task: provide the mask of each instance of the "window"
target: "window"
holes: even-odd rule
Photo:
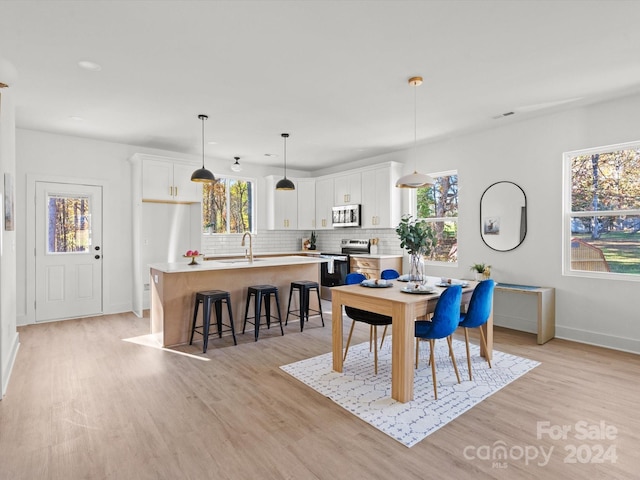
[[[255,232],[255,212],[254,208],[255,188],[253,181],[233,178],[218,177],[216,184],[203,184],[203,220],[203,232],[214,234],[242,233],[247,231]]]
[[[458,206],[458,179],[456,171],[432,175],[436,182],[434,185],[417,189],[417,217],[428,221],[436,231],[437,239],[437,245],[429,260],[438,262],[457,263],[457,228]]]
[[[91,244],[91,219],[89,197],[82,196],[48,195],[47,200],[47,253],[68,253],[89,252]]]
[[[564,158],[564,269],[564,274],[640,280],[640,142],[565,153]]]

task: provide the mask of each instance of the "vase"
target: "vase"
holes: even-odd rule
[[[426,277],[425,272],[424,259],[422,255],[418,254],[411,254],[410,258],[409,281],[423,284],[426,283]]]
[[[479,282],[480,280],[481,282],[484,278],[484,273],[482,272],[477,272],[476,270],[475,275],[475,280]]]

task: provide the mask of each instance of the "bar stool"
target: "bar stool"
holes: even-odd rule
[[[291,282],[287,313],[285,324],[286,326],[288,323],[289,314],[300,318],[300,330],[303,332],[305,316],[308,323],[309,319],[309,311],[320,315],[322,321],[322,325],[324,328],[324,321],[323,317],[320,297],[319,284],[314,281],[303,280]],[[317,291],[319,310],[309,308],[309,302],[310,292],[313,290]],[[291,301],[294,290],[298,290],[299,294],[299,310],[291,310]]]
[[[261,307],[264,300],[267,328],[270,328],[271,318],[277,318],[280,326],[281,334],[284,335],[281,319],[281,314],[278,295],[278,288],[271,285],[257,285],[248,287],[244,321],[242,334],[244,334],[247,323],[253,324],[255,328],[254,330],[255,340],[257,342],[260,328]],[[275,298],[278,316],[276,317],[271,315],[271,298],[272,294]],[[248,317],[250,302],[252,297],[254,297],[254,317]],[[253,322],[248,320],[253,319]]]
[[[216,290],[196,292],[192,329],[191,336],[189,344],[191,345],[193,341],[194,333],[197,332],[203,336],[203,353],[206,353],[208,344],[211,314],[211,308],[214,304],[217,327],[217,333],[221,339],[223,331],[222,313],[222,302],[226,302],[228,311],[229,323],[224,325],[230,328],[224,331],[231,331],[233,337],[234,345],[237,345],[235,334],[233,316],[230,301],[230,293],[226,291]],[[203,305],[203,311],[202,315],[203,321],[202,325],[196,325],[198,310],[201,302]]]

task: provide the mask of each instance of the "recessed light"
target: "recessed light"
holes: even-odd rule
[[[84,60],[78,62],[78,66],[86,70],[91,71],[99,71],[103,68],[98,64],[94,62]]]
[[[275,157],[279,156],[277,154],[269,153],[265,153],[264,156],[269,157]]]
[[[218,143],[215,141],[208,141],[207,143],[210,145],[215,145]]]
[[[84,118],[77,116],[71,116],[69,117],[71,120],[78,121],[84,121]]]

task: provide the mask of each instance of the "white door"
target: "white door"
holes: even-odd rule
[[[35,322],[95,315],[102,314],[102,187],[96,186],[59,183],[36,182],[36,236],[35,257],[36,289]]]

